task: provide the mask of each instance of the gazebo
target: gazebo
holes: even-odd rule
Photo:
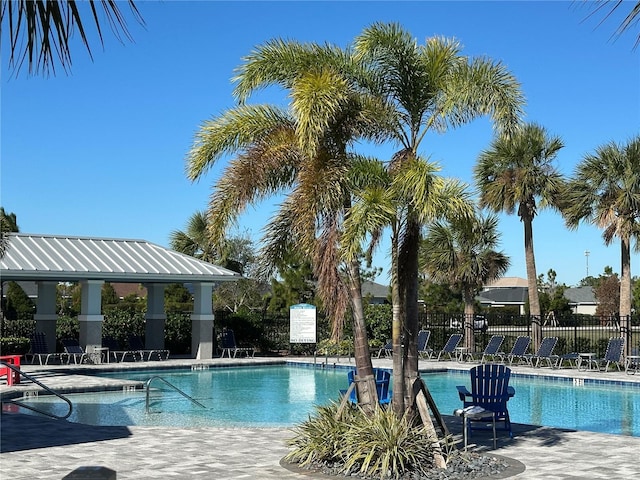
[[[192,354],[197,359],[213,358],[213,314],[212,297],[213,287],[219,282],[236,281],[242,277],[239,273],[208,263],[143,240],[9,233],[6,253],[0,260],[0,281],[35,281],[37,286],[36,312],[34,316],[37,331],[44,332],[48,345],[55,345],[56,335],[56,287],[59,282],[79,282],[81,286],[81,311],[79,317],[80,343],[88,353],[102,345],[102,328],[101,297],[102,285],[106,282],[141,283],[148,289],[145,338],[146,347],[152,349],[164,349],[164,329],[166,317],[164,306],[164,287],[171,283],[188,283],[193,286],[194,306],[192,316]]]

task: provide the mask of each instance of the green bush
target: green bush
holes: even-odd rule
[[[379,342],[382,346],[389,340],[391,339],[392,319],[392,306],[387,304],[369,304],[364,307],[365,320],[367,327],[369,341]]]
[[[173,354],[187,354],[191,353],[191,345],[192,323],[190,314],[186,313],[168,313],[165,325],[165,347]]]
[[[5,319],[2,323],[2,330],[0,333],[0,337],[28,337],[34,332],[35,328],[35,322],[33,319],[27,320],[7,320]]]
[[[115,338],[124,349],[128,344],[128,339],[130,335],[137,336],[145,336],[145,325],[144,312],[138,310],[134,308],[115,308],[110,310],[105,314],[102,326],[102,333],[103,337]]]
[[[72,339],[79,339],[79,324],[78,317],[62,316],[57,319],[56,325],[56,337],[58,341],[69,338]]]
[[[405,416],[399,418],[389,409],[378,408],[372,415],[367,415],[359,408],[345,409],[341,417],[336,419],[338,405],[333,403],[328,406],[317,407],[315,416],[311,416],[307,421],[294,428],[295,437],[289,441],[289,446],[294,449],[286,456],[286,460],[308,468],[321,468],[326,465],[338,469],[341,475],[350,476],[355,475],[384,478],[398,478],[403,475],[414,473],[423,474],[434,468],[433,459],[433,440],[425,428],[416,424],[412,418]],[[449,455],[447,448],[443,454]]]
[[[2,337],[0,340],[0,355],[23,355],[29,352],[30,348],[30,339],[26,337]]]

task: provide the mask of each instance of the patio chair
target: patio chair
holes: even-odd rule
[[[169,350],[163,349],[146,349],[144,343],[142,336],[130,335],[128,339],[129,346],[130,350],[135,351],[140,355],[142,361],[150,361],[152,358],[152,356],[156,356],[158,360],[167,360],[170,354]]]
[[[558,337],[544,337],[536,353],[524,355],[524,358],[530,366],[537,367],[541,365],[541,362],[546,361],[551,368],[558,362],[558,356],[553,356],[553,351],[558,341]]]
[[[604,363],[604,371],[607,372],[610,364],[617,365],[618,371],[622,370],[623,359],[625,339],[624,337],[611,337],[608,342],[607,348],[604,357],[596,360],[599,371]]]
[[[221,335],[221,345],[219,348],[221,351],[221,357],[224,357],[226,352],[230,358],[236,358],[237,354],[239,353],[243,354],[248,357],[250,356],[253,357],[255,353],[255,348],[251,347],[239,347],[236,342],[235,337],[233,329],[225,328]]]
[[[51,352],[48,347],[44,333],[40,332],[36,332],[30,336],[30,352],[25,355],[25,361],[33,364],[37,358],[40,365],[47,365],[49,361],[54,359],[58,361],[63,361],[60,353]]]
[[[418,356],[424,358],[430,358],[433,354],[433,349],[428,347],[428,343],[430,336],[430,330],[420,330],[418,334],[417,341],[417,348]]]
[[[526,360],[524,358],[531,342],[531,336],[518,336],[510,352],[508,353],[502,352],[498,352],[496,355],[499,359],[500,362],[506,363],[508,362],[511,366],[517,359],[518,363]]]
[[[120,346],[118,340],[112,337],[102,337],[102,346],[108,348],[108,352],[107,352],[108,359],[113,358],[117,362],[123,362],[127,357],[131,357],[135,361],[142,360],[142,358],[139,351],[135,350],[123,350]]]
[[[469,433],[471,432],[473,423],[486,423],[490,421],[495,426],[495,422],[504,422],[503,429],[509,432],[509,437],[513,436],[507,404],[508,400],[515,395],[515,389],[509,386],[509,382],[511,371],[510,367],[500,364],[482,364],[470,369],[471,385],[471,392],[464,386],[457,386],[459,397],[463,404],[463,410],[472,407],[479,407],[488,412],[485,417],[481,413],[469,417],[467,422]]]
[[[385,345],[380,348],[377,354],[377,358],[381,358],[384,354],[385,357],[392,357],[393,350],[393,346],[391,341],[388,341]]]
[[[452,334],[444,346],[439,352],[436,360],[439,361],[442,355],[448,355],[450,360],[455,360],[455,350],[458,345],[462,339],[463,335],[461,334]]]
[[[378,401],[380,405],[388,405],[391,401],[391,396],[390,385],[391,375],[389,371],[382,369],[374,368],[373,371],[376,381],[376,388],[378,396]],[[358,404],[356,388],[353,388],[349,396],[349,401],[356,406]],[[355,370],[349,370],[347,374],[349,386],[355,381]],[[340,390],[341,395],[345,395],[348,390]]]
[[[467,354],[470,360],[478,360],[478,355],[481,363],[484,363],[490,359],[494,360],[497,355],[504,340],[505,336],[503,335],[493,335],[490,339],[485,348],[483,352],[471,352]]]
[[[75,364],[87,363],[89,359],[87,352],[81,347],[77,340],[73,339],[61,339],[64,349],[64,355],[67,359],[67,363],[68,365],[73,357],[73,359]]]

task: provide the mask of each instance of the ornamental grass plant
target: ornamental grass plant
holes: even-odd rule
[[[433,444],[436,440],[429,435],[426,429],[412,418],[406,415],[399,417],[390,409],[378,408],[370,416],[358,407],[345,409],[337,419],[338,405],[334,402],[329,405],[317,407],[315,415],[293,429],[295,436],[288,443],[293,449],[284,459],[305,468],[328,471],[334,474],[350,476],[354,475],[364,478],[399,478],[408,473],[423,473],[434,468],[433,459]],[[446,453],[454,447],[451,446],[442,453]]]

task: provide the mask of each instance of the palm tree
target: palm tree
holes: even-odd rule
[[[493,140],[488,150],[481,153],[474,171],[475,180],[480,192],[480,206],[489,208],[495,212],[517,213],[523,223],[525,256],[528,284],[529,306],[532,324],[533,345],[538,349],[542,334],[540,318],[541,314],[537,283],[537,278],[533,242],[533,221],[539,208],[551,207],[558,208],[559,202],[559,195],[564,183],[563,177],[552,163],[563,144],[560,138],[550,136],[544,128],[535,124],[527,124],[511,136],[499,136]]]
[[[495,280],[503,275],[509,267],[509,258],[495,249],[499,243],[498,218],[491,215],[486,217],[478,216],[458,219],[450,222],[439,221],[429,226],[428,233],[422,245],[421,254],[422,269],[432,281],[448,285],[461,290],[464,303],[465,325],[465,345],[470,351],[474,351],[474,300],[477,293],[487,282]]]
[[[4,207],[0,207],[0,258],[4,257],[9,242],[8,239],[8,234],[12,232],[19,232],[19,228],[17,222],[17,218],[15,213],[6,214]],[[0,278],[0,336],[4,336],[4,321],[5,317],[4,312],[5,303],[4,296],[4,282]]]
[[[441,132],[467,123],[482,115],[490,115],[497,128],[510,133],[519,122],[523,100],[519,84],[503,65],[485,58],[469,58],[461,54],[461,45],[455,40],[443,38],[428,38],[424,45],[419,45],[413,37],[398,25],[377,23],[366,29],[355,39],[355,56],[373,70],[369,83],[362,86],[381,99],[394,111],[395,121],[380,125],[386,137],[398,145],[399,149],[389,166],[391,174],[407,175],[411,179],[412,164],[417,163],[420,144],[429,131]],[[397,250],[391,256],[397,255],[397,262],[392,273],[392,296],[399,299],[399,313],[404,319],[405,342],[406,348],[402,353],[400,336],[393,337],[394,353],[394,368],[404,368],[408,386],[418,374],[417,334],[418,330],[418,255],[422,226],[435,218],[423,214],[432,211],[432,206],[409,202],[398,211],[399,216],[396,222]],[[418,184],[418,192],[426,192],[429,184]],[[409,182],[406,188],[415,187],[417,183]]]
[[[198,211],[191,216],[187,225],[186,231],[176,230],[170,233],[170,246],[174,250],[207,262],[215,262],[219,260],[221,256],[218,252],[218,250],[211,242],[208,236],[208,232],[206,215],[203,211]]]
[[[349,57],[338,49],[277,40],[260,47],[249,56],[238,71],[236,93],[241,105],[204,124],[200,129],[188,158],[188,176],[193,180],[200,178],[225,153],[235,155],[215,187],[208,210],[209,232],[213,243],[219,243],[228,227],[247,206],[277,193],[286,193],[286,199],[266,229],[264,257],[272,267],[290,251],[300,252],[304,258],[312,258],[320,296],[334,322],[334,333],[338,332],[349,302],[353,319],[356,367],[366,382],[357,382],[358,398],[371,408],[377,400],[364,318],[358,261],[341,262],[340,243],[341,223],[352,202],[347,178],[351,162],[347,146],[356,139],[364,137],[375,119],[380,118],[380,112],[366,113],[377,105],[357,93],[341,73],[349,67]],[[266,105],[251,106],[243,104],[253,91],[268,85],[281,85],[292,98],[291,112]]]
[[[45,74],[54,73],[57,61],[65,71],[69,71],[72,62],[70,42],[76,30],[91,57],[91,50],[86,30],[87,23],[93,23],[97,31],[101,44],[103,44],[102,24],[105,22],[100,20],[100,11],[118,40],[126,39],[131,40],[125,17],[117,2],[109,0],[92,0],[84,1],[68,0],[64,1],[30,0],[3,0],[0,12],[0,25],[2,34],[7,32],[10,45],[9,65],[17,74],[26,60],[30,74]],[[128,4],[134,17],[140,24],[144,22],[133,0],[128,0]]]
[[[372,159],[362,159],[354,165],[352,172],[354,180],[353,187],[357,199],[345,221],[345,232],[342,239],[347,249],[347,259],[358,254],[359,241],[371,235],[370,250],[376,247],[383,229],[387,226],[391,231],[391,244],[392,300],[393,307],[392,326],[392,337],[400,342],[404,331],[402,307],[398,285],[398,275],[401,258],[399,251],[400,233],[403,229],[402,223],[404,210],[410,205],[415,206],[420,217],[426,222],[445,217],[464,218],[472,213],[473,208],[465,185],[456,180],[443,178],[436,174],[441,170],[438,165],[418,157],[415,162],[407,163],[399,166],[403,171],[394,171],[393,166],[386,169],[382,162]],[[405,352],[396,350],[393,359],[393,400],[392,405],[396,413],[402,414],[407,406],[411,406],[407,388],[413,377],[404,378]]]
[[[621,333],[628,336],[630,332],[631,300],[631,241],[636,240],[636,250],[639,249],[638,241],[640,237],[640,136],[636,136],[626,144],[609,143],[596,149],[595,153],[586,155],[576,168],[573,179],[569,182],[565,191],[562,211],[567,225],[575,229],[583,220],[603,229],[603,238],[607,246],[619,237],[621,245],[620,313],[621,319]],[[630,346],[627,340],[628,354]]]

